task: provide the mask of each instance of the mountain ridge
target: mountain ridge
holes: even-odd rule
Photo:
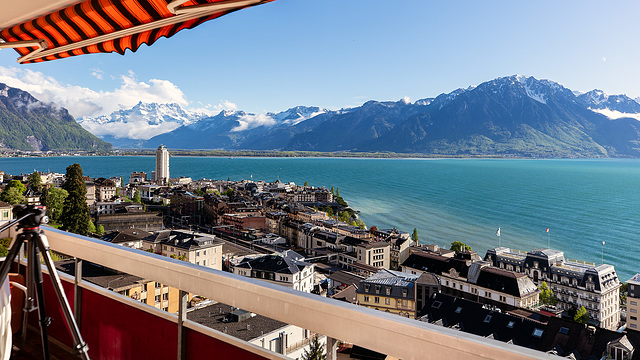
[[[235,111],[205,119],[215,129],[210,133],[188,132],[188,127],[198,127],[198,122],[150,139],[143,146],[152,148],[159,143],[175,148],[198,149],[306,151],[351,151],[417,153],[447,156],[482,156],[569,157],[640,157],[640,121],[640,104],[625,95],[607,95],[596,90],[578,94],[554,81],[519,75],[498,78],[430,98],[421,99],[412,103],[407,101],[368,101],[359,107],[323,112],[290,126],[281,122],[267,120],[252,128],[240,129],[241,118],[261,116]]]
[[[69,113],[65,108],[58,108],[51,104],[41,102],[27,92],[0,83],[0,148],[12,150],[37,151],[62,150],[108,150],[112,148],[111,144],[105,142],[82,128]]]

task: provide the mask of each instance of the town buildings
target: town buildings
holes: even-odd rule
[[[155,253],[185,261],[195,264],[219,270],[222,270],[222,250],[223,242],[218,240],[212,235],[204,235],[175,230],[166,230],[156,232],[151,236],[143,239],[143,250],[149,250]]]
[[[523,308],[533,308],[539,305],[539,291],[534,283],[524,274],[491,266],[488,262],[481,261],[476,252],[466,251],[455,253],[449,250],[443,250],[433,246],[431,251],[414,251],[401,266],[403,272],[412,274],[433,273],[438,275],[443,293],[506,309]]]
[[[626,324],[627,330],[640,331],[640,319],[639,321],[640,313],[640,274],[635,274],[632,278],[627,281],[628,290],[627,301],[627,311],[626,318],[627,316]]]
[[[155,181],[158,184],[163,185],[167,185],[169,181],[169,153],[165,145],[160,145],[156,151]]]
[[[356,291],[358,304],[371,308],[408,317],[415,318],[422,307],[432,295],[439,292],[439,283],[438,279],[435,275],[427,273],[418,275],[383,269],[361,281],[360,282]]]
[[[546,282],[553,291],[558,300],[558,307],[562,310],[570,311],[584,306],[591,319],[601,327],[614,330],[618,328],[620,320],[620,298],[619,289],[621,285],[613,266],[606,264],[597,264],[565,259],[563,252],[557,250],[547,249],[536,250],[528,252],[513,251],[505,247],[498,247],[487,251],[484,259],[496,267],[525,274],[530,277],[536,285]]]
[[[288,249],[286,252],[269,255],[265,255],[252,258],[247,257],[232,268],[232,273],[243,276],[260,279],[293,288],[295,290],[306,292],[310,292],[313,290],[315,277],[315,264],[305,262],[302,256]]]

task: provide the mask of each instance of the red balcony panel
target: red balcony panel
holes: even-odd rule
[[[187,329],[187,359],[203,359],[214,360],[221,359],[228,360],[226,359],[261,360],[266,358],[224,342],[220,340],[212,338],[195,330]]]
[[[81,327],[83,336],[89,347],[89,355],[93,359],[177,359],[177,324],[171,321],[133,307],[84,288],[82,294],[82,323]]]

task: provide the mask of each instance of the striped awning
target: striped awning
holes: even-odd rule
[[[87,0],[69,5],[56,11],[15,24],[0,30],[0,48],[14,48],[20,54],[19,63],[29,63],[46,61],[84,54],[117,52],[123,56],[127,49],[135,52],[143,44],[151,45],[161,37],[170,37],[184,29],[190,29],[204,22],[240,9],[268,2],[272,0]],[[34,0],[13,0],[19,3],[23,1],[27,3]]]

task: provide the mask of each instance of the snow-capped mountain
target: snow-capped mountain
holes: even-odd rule
[[[328,112],[328,110],[315,107],[298,106],[278,113],[268,113],[267,115],[274,119],[277,124],[286,125],[295,125],[303,121],[324,113]]]
[[[214,116],[198,118],[184,111],[187,115],[167,118],[160,115],[149,118],[150,113],[165,114],[140,104],[133,109],[120,112],[106,119],[94,119],[92,124],[103,127],[142,124],[148,135],[152,129],[159,134],[147,140],[137,140],[129,135],[129,147],[156,148],[160,143],[175,149],[229,149],[315,151],[382,151],[457,156],[493,155],[547,157],[640,157],[640,104],[624,95],[608,95],[596,90],[585,93],[577,93],[554,81],[519,75],[514,75],[489,80],[478,85],[411,102],[406,98],[396,101],[369,101],[357,107],[331,111],[315,107],[298,106],[281,112],[254,114],[241,111],[224,111]],[[160,128],[168,124],[174,127],[170,132]],[[125,147],[114,140],[110,140],[117,147]]]
[[[632,99],[625,95],[609,95],[601,90],[594,89],[594,90],[588,92],[580,95],[578,98],[586,103],[589,108],[593,111],[604,115],[612,119],[616,119],[628,117],[640,120],[640,103],[636,100]]]
[[[157,135],[171,131],[181,126],[190,124],[206,116],[206,114],[184,110],[180,105],[174,103],[170,104],[146,103],[141,102],[129,109],[124,109],[113,112],[109,115],[105,115],[93,118],[83,118],[77,119],[78,123],[86,129],[101,138],[105,137],[134,139],[138,140],[143,139],[145,140]]]

